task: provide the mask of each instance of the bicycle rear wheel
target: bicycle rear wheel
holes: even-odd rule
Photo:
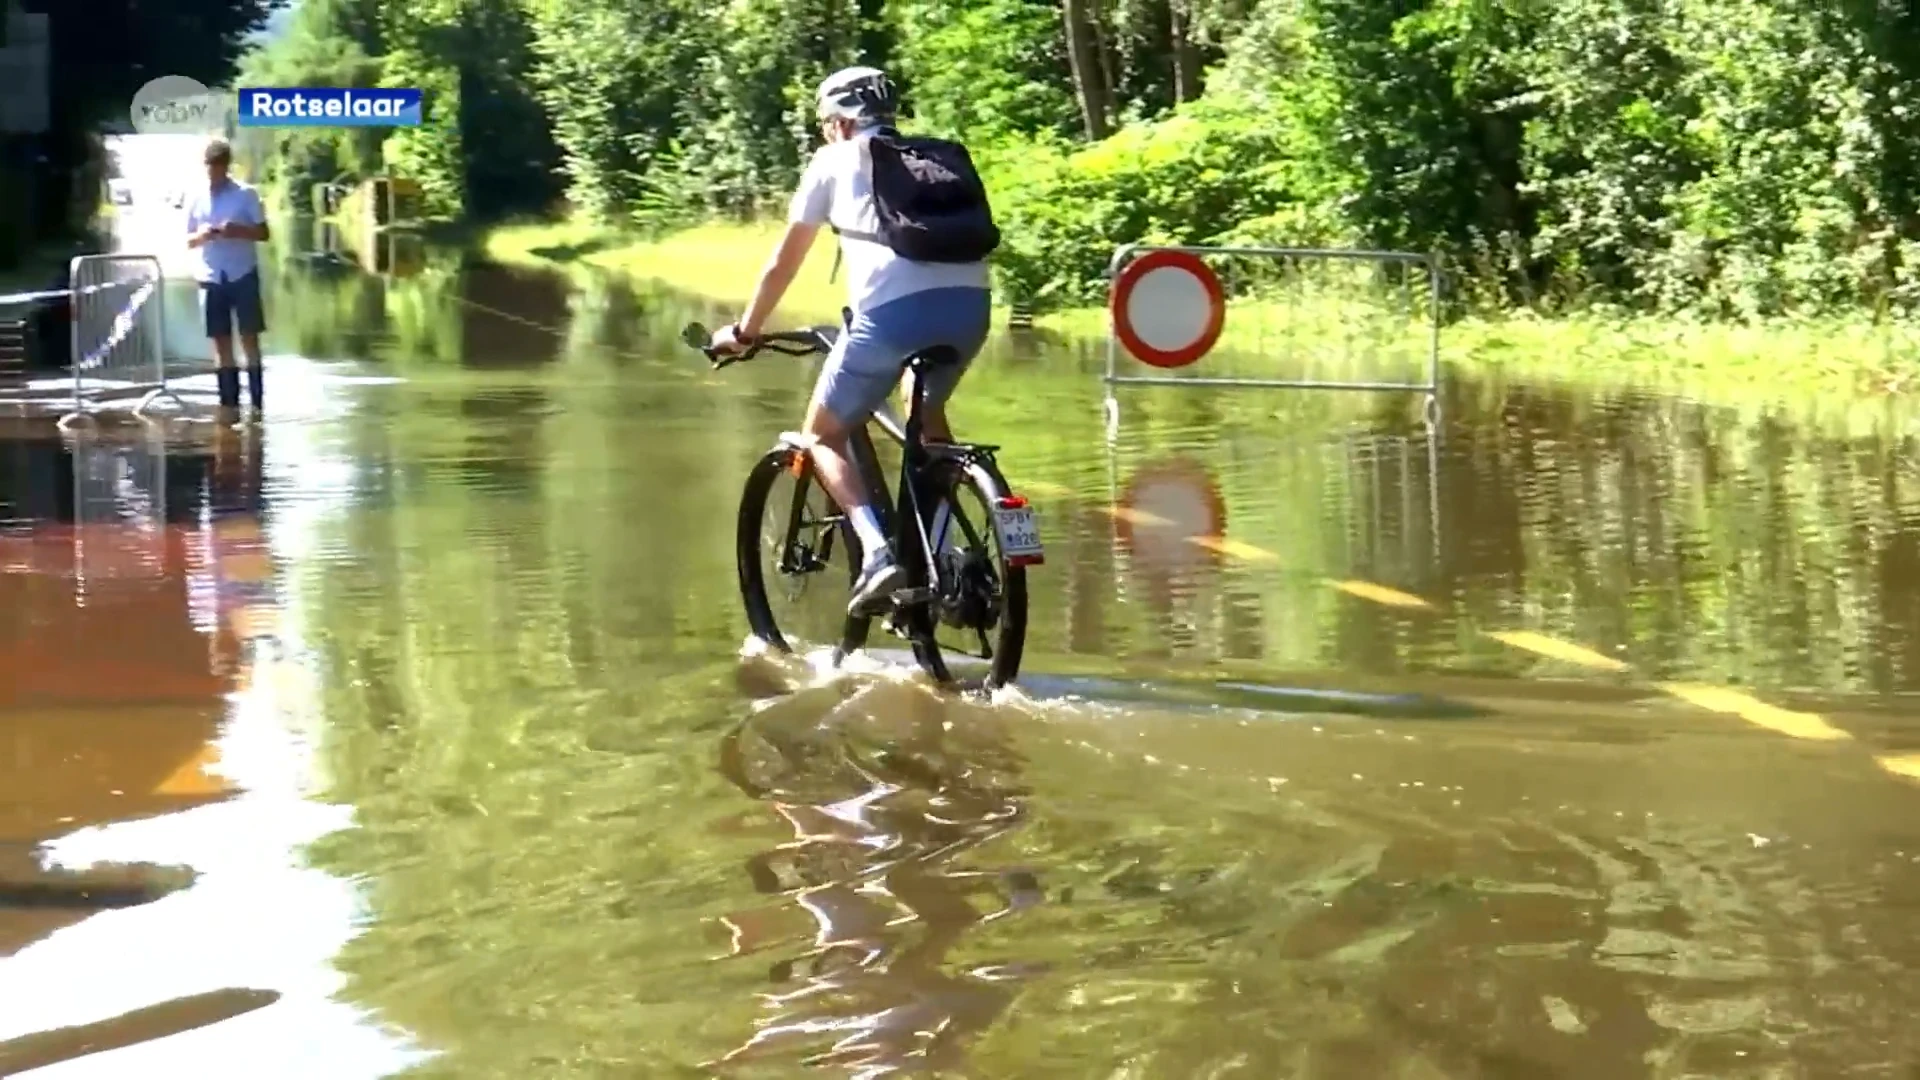
[[[1001,548],[993,511],[1011,491],[991,459],[979,458],[940,465],[936,487],[950,512],[943,535],[931,537],[941,571],[933,613],[935,633],[925,644],[930,652],[973,657],[987,662],[986,688],[993,691],[1015,680],[1023,658],[1027,623],[1026,570],[1010,563]],[[949,666],[942,657],[942,671]]]
[[[849,520],[817,481],[810,459],[799,451],[782,447],[765,454],[749,472],[739,508],[736,537],[736,559],[740,591],[751,632],[774,649],[793,654],[797,643],[833,644],[835,665],[866,642],[872,618],[846,615],[847,598],[861,561],[860,545]]]

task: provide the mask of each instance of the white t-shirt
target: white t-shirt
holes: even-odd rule
[[[871,168],[867,139],[864,135],[823,146],[811,159],[791,200],[789,222],[831,226],[871,235],[877,231],[878,222],[871,191]],[[902,258],[882,243],[841,235],[850,306],[857,312],[870,310],[899,297],[926,290],[955,287],[990,288],[987,262],[956,264],[919,262]]]

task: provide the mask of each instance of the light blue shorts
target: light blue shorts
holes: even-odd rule
[[[958,352],[960,363],[940,366],[928,373],[925,386],[926,405],[941,405],[950,397],[967,368],[986,342],[991,323],[991,291],[984,288],[948,287],[908,294],[856,315],[825,360],[814,391],[814,400],[821,403],[848,430],[865,422],[898,385],[908,356],[935,346],[950,346]]]

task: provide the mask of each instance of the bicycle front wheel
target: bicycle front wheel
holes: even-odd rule
[[[809,458],[797,450],[778,448],[763,456],[749,473],[739,508],[736,541],[737,570],[741,595],[752,634],[775,649],[788,654],[807,644],[833,644],[836,667],[847,654],[865,645],[872,619],[847,615],[847,600],[862,557],[851,522],[819,483]]]

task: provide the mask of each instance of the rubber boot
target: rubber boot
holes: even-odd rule
[[[236,368],[222,368],[216,372],[220,408],[237,411],[240,407],[240,371]]]
[[[256,421],[262,418],[263,412],[264,382],[264,370],[261,364],[253,364],[248,366],[248,387],[251,410]]]

